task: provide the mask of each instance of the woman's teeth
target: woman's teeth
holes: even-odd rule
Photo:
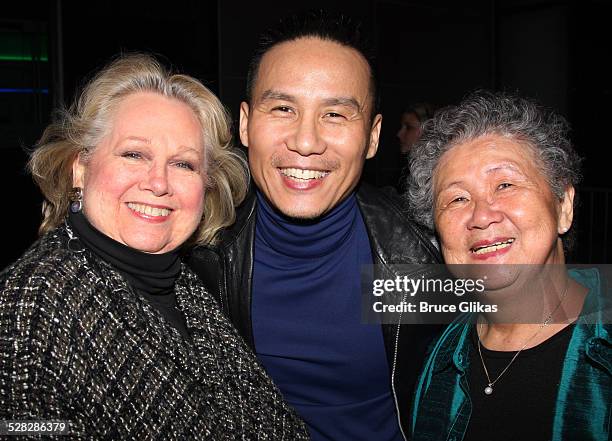
[[[151,216],[155,217],[160,216],[164,217],[169,215],[171,211],[170,209],[152,207],[148,205],[132,203],[131,202],[127,204],[129,208],[137,212]]]
[[[475,254],[484,254],[508,247],[514,242],[514,239],[509,239],[509,240],[501,242],[499,242],[489,245],[483,247],[479,247],[472,250]]]

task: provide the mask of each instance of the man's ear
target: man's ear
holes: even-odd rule
[[[85,166],[81,157],[82,153],[78,153],[75,158],[72,165],[73,187],[78,187],[83,188],[84,184]]]
[[[575,190],[573,186],[569,185],[566,189],[561,203],[558,218],[558,234],[563,234],[567,232],[570,228],[572,224],[573,218],[573,213]]]
[[[249,145],[248,132],[249,104],[243,101],[240,105],[239,130],[239,136],[242,144],[246,147]]]
[[[371,129],[370,134],[369,142],[366,154],[366,159],[369,159],[375,156],[378,148],[381,128],[382,122],[382,114],[377,114],[373,120]]]

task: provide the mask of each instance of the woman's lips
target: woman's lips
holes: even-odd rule
[[[135,202],[129,202],[125,205],[127,205],[131,212],[139,218],[154,222],[162,222],[166,221],[173,210],[167,207],[166,207]]]
[[[471,246],[470,251],[473,257],[479,260],[483,260],[503,254],[509,251],[516,238],[508,237],[505,238],[497,238],[490,240],[484,240],[476,242]]]

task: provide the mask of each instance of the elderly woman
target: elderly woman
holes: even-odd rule
[[[0,274],[0,420],[58,420],[68,424],[67,433],[89,439],[245,439],[254,440],[307,439],[302,421],[283,403],[283,398],[194,274],[179,259],[187,243],[210,243],[219,229],[233,222],[235,204],[246,192],[246,172],[241,159],[233,153],[227,115],[217,98],[197,80],[184,75],[171,74],[148,55],[128,55],[115,60],[90,81],[75,104],[45,131],[28,165],[45,198],[40,238],[19,260]],[[12,433],[35,430],[35,426],[11,425]],[[64,426],[37,426],[51,435]]]
[[[564,247],[573,223],[574,189],[579,177],[579,159],[566,136],[567,127],[563,119],[525,99],[506,95],[481,92],[469,97],[459,105],[440,112],[430,121],[412,154],[409,196],[414,216],[436,230],[446,264],[491,264],[452,270],[493,275],[485,281],[485,296],[499,307],[498,313],[468,314],[455,319],[431,348],[416,388],[414,409],[411,420],[413,440],[608,440],[610,435],[612,402],[612,326],[602,317],[610,302],[597,270],[565,270]]]

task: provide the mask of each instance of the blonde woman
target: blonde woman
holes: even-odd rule
[[[303,423],[284,403],[282,397],[193,273],[180,262],[185,243],[211,244],[218,230],[234,221],[234,206],[246,193],[246,172],[242,160],[233,152],[227,115],[217,98],[195,78],[170,73],[148,55],[128,55],[115,60],[90,81],[75,104],[46,130],[28,165],[45,198],[40,238],[19,260],[0,274],[0,420],[59,420],[67,423],[66,432],[91,439],[306,439]]]

